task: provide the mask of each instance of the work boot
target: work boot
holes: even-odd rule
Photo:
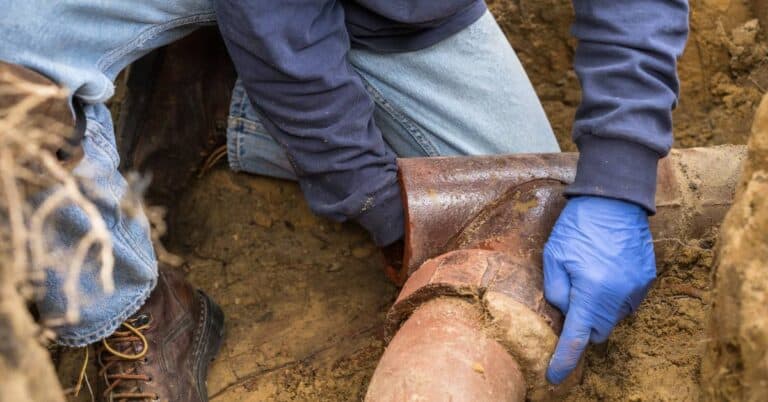
[[[157,286],[141,309],[119,327],[116,332],[97,345],[97,361],[100,368],[98,375],[97,398],[108,402],[131,401],[199,402],[208,401],[206,385],[208,365],[219,351],[223,335],[223,313],[211,299],[184,279],[181,273],[171,268],[160,268]]]
[[[178,194],[196,174],[200,174],[215,161],[225,159],[226,153],[215,153],[226,141],[226,131],[232,91],[237,77],[217,29],[200,29],[185,39],[156,50],[152,54],[133,63],[127,77],[125,97],[120,104],[116,136],[121,163],[120,170],[152,174],[152,185],[147,194],[152,204],[171,205]]]

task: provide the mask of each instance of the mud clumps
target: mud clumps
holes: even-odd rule
[[[701,396],[699,376],[700,360],[706,345],[706,331],[711,295],[711,275],[714,237],[680,245],[677,259],[659,267],[660,274],[648,297],[635,314],[624,321],[617,327],[606,344],[592,346],[588,351],[582,384],[573,391],[567,400],[572,402],[600,400],[615,401],[686,401],[699,400]]]

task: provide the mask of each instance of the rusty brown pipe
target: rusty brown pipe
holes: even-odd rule
[[[519,197],[529,187],[542,191],[549,191],[558,199],[563,187],[574,179],[577,155],[572,153],[469,157],[417,158],[399,160],[399,165],[406,215],[404,269],[396,275],[402,282],[427,259],[457,248],[466,248],[464,243],[514,235],[518,237],[537,237],[533,243],[542,243],[564,204],[555,205],[546,210],[535,206],[526,213],[535,215],[540,225],[533,233],[523,234],[515,232],[516,222],[496,222],[482,216],[496,213],[500,204],[509,205],[513,208],[525,208],[526,204],[509,198]],[[657,254],[660,260],[667,256],[671,245],[679,240],[698,238],[721,221],[731,201],[740,166],[745,154],[744,146],[720,146],[716,147],[673,150],[667,158],[662,159],[658,167],[657,214],[651,218],[651,228],[656,239]],[[483,233],[471,234],[470,221],[477,225],[477,219],[483,220],[484,230],[504,234]],[[517,244],[511,244],[506,247],[498,245],[508,251]]]
[[[486,334],[481,325],[482,309],[456,298],[442,298],[430,301],[419,308],[403,326],[397,342],[391,344],[386,353],[392,356],[381,361],[369,387],[369,400],[395,402],[415,400],[451,401],[491,401],[522,400],[526,392],[522,371],[515,360],[502,345]]]
[[[404,267],[397,275],[408,279],[388,316],[388,337],[391,341],[373,377],[366,398],[370,402],[405,400],[542,400],[555,399],[578,379],[578,372],[556,389],[546,383],[544,372],[562,325],[562,316],[544,300],[542,285],[541,249],[564,204],[563,188],[573,179],[577,156],[573,154],[549,154],[400,160],[400,171],[407,216]],[[720,223],[732,200],[745,148],[736,146],[674,150],[659,166],[656,215],[651,219],[658,259],[664,259],[691,240],[701,238]],[[487,367],[502,367],[500,371],[514,384],[500,381]],[[477,339],[475,343],[458,347],[455,339]],[[526,389],[524,398],[510,390]],[[450,365],[441,360],[440,356],[450,356]],[[506,353],[496,354],[499,344]]]

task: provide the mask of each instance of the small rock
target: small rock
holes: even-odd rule
[[[269,228],[271,228],[273,221],[267,214],[260,212],[256,212],[253,216],[253,217],[252,221],[256,224],[262,227]]]
[[[335,262],[331,264],[330,264],[327,269],[327,272],[336,272],[342,270],[343,267],[341,263]]]
[[[352,256],[359,259],[363,259],[368,257],[372,255],[374,250],[370,247],[354,247],[351,251]]]

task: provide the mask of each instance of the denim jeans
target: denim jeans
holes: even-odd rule
[[[127,183],[117,170],[118,158],[112,121],[104,102],[114,94],[113,81],[120,70],[149,51],[178,39],[202,25],[216,23],[209,0],[109,0],[28,0],[24,1],[0,0],[0,60],[20,64],[40,72],[67,88],[85,104],[86,132],[83,144],[85,157],[73,173],[92,181],[102,194],[98,205],[113,235],[115,261],[115,292],[106,295],[98,284],[96,268],[85,267],[80,279],[81,305],[79,322],[57,328],[60,343],[77,347],[105,338],[140,307],[156,284],[157,266],[150,239],[147,221],[143,215],[127,216],[118,208]],[[360,75],[376,105],[375,118],[387,144],[401,157],[559,151],[547,118],[522,67],[492,16],[488,13],[468,28],[429,48],[413,52],[384,54],[352,49],[347,58]],[[234,88],[228,132],[228,160],[234,170],[288,179],[296,178],[284,153],[260,124],[258,115],[239,84]],[[39,306],[43,318],[61,314],[67,302],[62,292],[60,277],[50,273]],[[74,208],[56,220],[57,235],[64,243],[80,236],[88,221]]]

